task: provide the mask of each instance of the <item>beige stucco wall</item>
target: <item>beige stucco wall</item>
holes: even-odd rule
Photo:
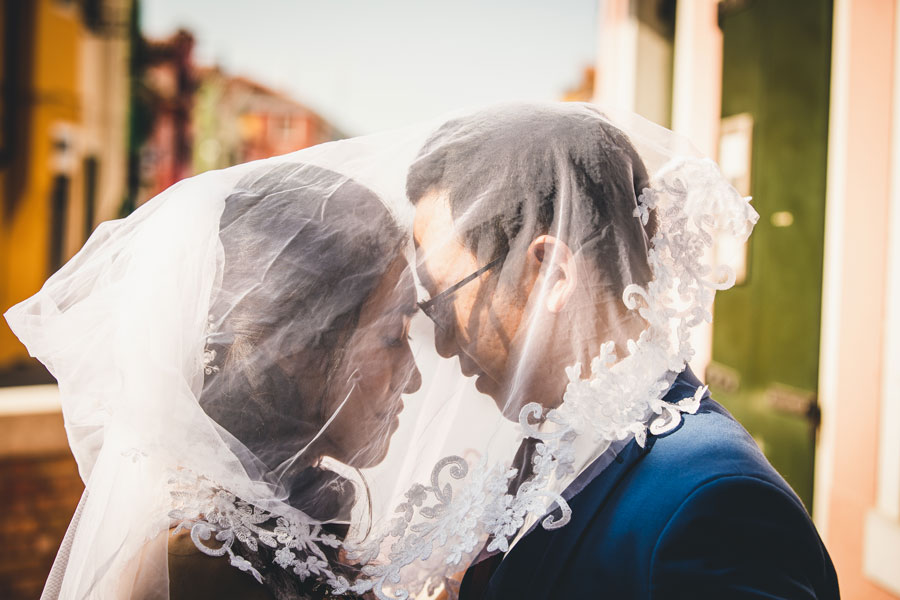
[[[837,569],[843,597],[874,599],[896,598],[870,581],[863,570],[864,521],[876,501],[881,384],[884,362],[885,273],[889,235],[897,235],[888,230],[891,172],[891,131],[894,82],[894,0],[837,0],[835,4],[830,125],[820,388],[823,421],[816,462],[816,520]]]
[[[129,40],[122,31],[118,35],[85,35],[81,47],[81,86],[83,113],[81,159],[94,155],[99,163],[94,224],[118,217],[126,193],[128,125],[130,94]],[[83,226],[77,233],[74,252],[80,247],[84,240]],[[130,0],[118,0],[119,10],[125,12],[129,10]]]

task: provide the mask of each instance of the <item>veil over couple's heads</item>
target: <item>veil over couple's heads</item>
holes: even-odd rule
[[[54,570],[52,598],[168,596],[168,581],[191,581],[168,560],[174,544],[234,571],[275,598],[331,593],[385,599],[425,593],[484,552],[504,551],[531,527],[563,527],[571,514],[564,491],[593,458],[675,426],[690,404],[672,407],[660,400],[690,355],[688,329],[706,318],[713,291],[731,285],[703,251],[721,230],[747,236],[754,214],[709,162],[679,151],[663,129],[635,128],[586,104],[508,104],[470,112],[418,127],[318,146],[285,156],[200,175],[175,185],[124,220],[101,225],[78,255],[48,280],[41,292],[6,313],[14,332],[58,377],[69,439],[88,487]]]

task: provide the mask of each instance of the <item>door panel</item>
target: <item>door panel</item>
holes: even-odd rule
[[[713,336],[713,360],[706,375],[715,397],[730,409],[758,441],[771,462],[791,484],[811,511],[814,450],[818,419],[817,392],[825,201],[827,136],[832,4],[827,0],[784,2],[777,0],[735,0],[720,3],[720,22],[723,32],[722,117],[748,112],[753,121],[750,191],[760,219],[748,247],[746,280],[716,300]]]

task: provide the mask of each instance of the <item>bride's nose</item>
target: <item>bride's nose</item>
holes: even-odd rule
[[[412,349],[408,341],[406,341],[404,351],[404,359],[400,369],[398,369],[400,376],[405,378],[402,387],[402,393],[409,394],[415,393],[421,387],[422,381],[421,374],[417,367]]]
[[[411,370],[409,373],[406,384],[403,390],[404,394],[410,394],[414,393],[420,389],[422,382],[421,374],[414,362],[411,361],[409,367]]]

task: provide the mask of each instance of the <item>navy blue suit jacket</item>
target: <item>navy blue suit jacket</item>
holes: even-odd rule
[[[684,415],[680,427],[660,437],[649,436],[644,449],[632,441],[611,464],[590,480],[569,502],[573,512],[571,522],[552,532],[538,526],[515,544],[492,573],[486,585],[473,585],[472,568],[462,583],[461,598],[520,599],[592,598],[633,599],[707,598],[719,600],[752,598],[821,599],[839,598],[837,578],[831,560],[804,506],[782,477],[771,467],[751,437],[724,408],[707,396],[695,415]],[[700,383],[688,369],[679,375],[665,399],[674,402],[693,394]]]

